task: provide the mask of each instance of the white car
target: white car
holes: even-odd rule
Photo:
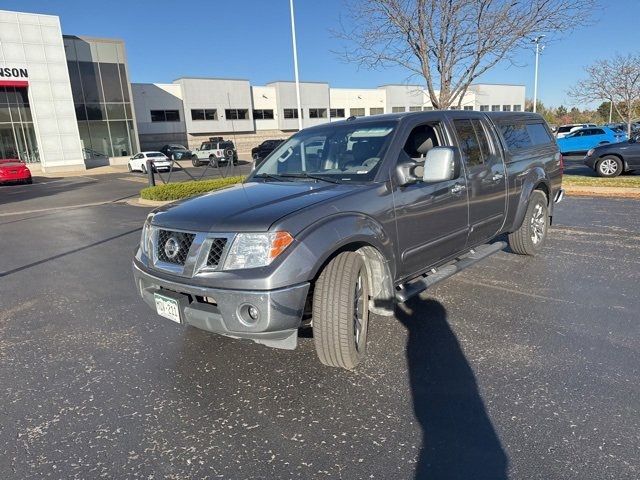
[[[594,128],[598,125],[591,123],[585,124],[569,124],[560,126],[555,133],[557,139],[563,138],[573,132],[579,129],[584,128]]]
[[[155,171],[162,170],[169,170],[171,167],[171,161],[162,152],[156,151],[148,151],[146,152],[141,152],[131,157],[128,163],[128,168],[130,172],[135,171],[139,171],[143,173],[147,173],[147,160],[153,160]]]

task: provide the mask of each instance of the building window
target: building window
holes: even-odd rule
[[[473,110],[473,106],[464,106],[464,110],[467,111],[471,111]]]
[[[350,111],[350,116],[360,117],[365,115],[365,109],[363,108],[351,108]]]
[[[406,108],[402,106],[396,106],[391,108],[393,113],[398,113],[405,112]]]
[[[309,111],[309,118],[327,118],[327,110],[323,108],[310,108]]]
[[[426,111],[432,111],[434,110],[433,106],[427,106],[426,108],[425,106],[423,110]]]
[[[482,112],[486,112],[489,111],[489,105],[481,105],[480,107],[480,111]]]
[[[513,105],[513,111],[516,112],[521,112],[522,110],[522,105]]]
[[[207,120],[218,120],[217,111],[216,109],[191,109],[191,116],[192,120],[196,121]]]
[[[248,109],[226,109],[225,112],[225,116],[227,120],[244,120],[248,119]]]
[[[289,108],[285,108],[283,112],[284,114],[284,118],[287,119],[297,119],[298,117],[298,110],[296,109]]]
[[[450,110],[460,110],[460,107],[458,106],[452,106],[451,105]]]
[[[253,115],[254,119],[274,119],[274,113],[272,109],[259,109],[257,110],[253,110]]]
[[[330,109],[330,117],[333,118],[344,118],[345,116],[345,109],[340,108],[338,109],[337,109],[333,108],[335,109]]]
[[[422,108],[419,106],[410,106],[409,109],[410,112],[415,112],[422,111]]]
[[[496,112],[500,111],[500,105],[492,105],[491,110],[491,111]]]
[[[503,105],[502,110],[502,111],[506,112],[510,112],[511,110],[511,105]]]
[[[179,110],[150,110],[151,122],[180,122]],[[107,110],[110,119],[113,118],[125,118],[124,112],[124,108],[122,108],[122,115],[114,115],[110,112],[117,110],[111,107],[110,103],[107,106]]]
[[[380,107],[374,107],[370,108],[370,115],[376,115],[383,114],[384,112],[384,108]]]

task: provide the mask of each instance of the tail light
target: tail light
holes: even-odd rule
[[[563,174],[564,170],[564,159],[562,154],[560,152],[559,154],[559,166],[561,174]]]

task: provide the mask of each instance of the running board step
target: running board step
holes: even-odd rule
[[[396,291],[395,297],[397,302],[403,303],[412,297],[431,287],[437,283],[448,278],[457,273],[477,263],[485,258],[506,248],[507,244],[504,240],[490,244],[485,244],[473,249],[467,254],[458,258],[455,262],[433,270],[425,274],[417,280],[401,285]]]

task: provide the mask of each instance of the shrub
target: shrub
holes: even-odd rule
[[[233,176],[235,177],[220,178],[196,181],[174,183],[170,183],[142,189],[140,195],[142,199],[160,201],[178,200],[220,189],[236,184],[240,183],[244,180],[245,176]]]

